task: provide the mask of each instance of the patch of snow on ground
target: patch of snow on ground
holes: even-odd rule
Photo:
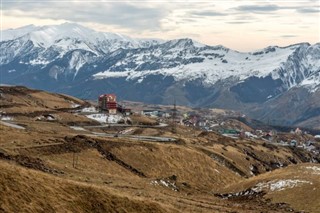
[[[100,113],[95,114],[87,115],[85,116],[91,119],[95,120],[101,123],[118,123],[122,118],[123,120],[123,116],[121,115],[111,115]]]
[[[109,123],[117,123],[124,118],[123,117],[122,115],[109,115],[107,121]]]
[[[81,105],[73,103],[72,105],[71,103],[71,108],[76,108],[80,106]]]
[[[320,175],[320,167],[314,166],[307,166],[309,167],[305,167],[307,168],[305,169],[312,170],[312,174]]]
[[[87,130],[81,127],[77,126],[69,126],[71,129],[79,131],[87,131]]]
[[[157,180],[151,181],[152,186],[153,185],[158,185],[163,186],[169,188],[174,191],[178,191],[178,189],[176,185],[174,185],[176,184],[165,180],[159,179],[161,180]]]
[[[312,182],[303,180],[296,180],[289,179],[285,180],[278,180],[266,182],[258,183],[253,189],[254,191],[259,192],[263,190],[263,189],[267,189],[271,191],[280,191],[284,190],[288,188],[293,188],[303,184],[312,184]]]
[[[87,107],[82,109],[81,112],[98,112],[95,107],[91,106],[93,107]]]
[[[248,137],[254,138],[258,138],[258,136],[253,134],[250,132],[245,132],[245,136]]]
[[[101,123],[107,123],[107,115],[105,114],[90,114],[92,115],[87,115],[85,116],[91,119],[95,120]]]
[[[127,134],[135,130],[132,128],[129,129],[126,129],[119,132],[119,134]]]
[[[9,121],[13,120],[13,118],[9,116],[4,116],[0,118],[2,119],[1,120],[5,121]]]
[[[0,123],[3,125],[14,128],[19,129],[26,129],[24,127],[14,124],[6,122],[1,121]]]

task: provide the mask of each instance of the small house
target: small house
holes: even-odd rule
[[[296,128],[294,132],[296,133],[294,134],[301,135],[302,134],[302,130],[300,128]]]
[[[268,133],[263,136],[264,140],[265,139],[269,141],[271,141],[273,137],[271,132]]]
[[[290,146],[295,147],[297,146],[297,141],[295,140],[291,140],[290,145]]]

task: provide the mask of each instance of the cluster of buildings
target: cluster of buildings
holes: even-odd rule
[[[297,147],[306,149],[310,151],[318,149],[314,141],[320,140],[320,136],[316,136],[313,140],[307,137],[302,136],[308,134],[297,128],[289,133],[285,133],[286,137],[283,137],[281,133],[278,134],[276,131],[268,131],[258,130],[246,131],[239,125],[228,121],[228,117],[242,116],[240,115],[213,115],[205,111],[199,113],[194,111],[190,112],[180,113],[175,109],[162,110],[158,109],[145,109],[141,111],[142,115],[163,119],[169,119],[180,125],[199,128],[205,131],[214,131],[228,137],[236,138],[240,138],[261,139],[271,143],[276,143],[280,145],[287,146]],[[126,115],[132,114],[132,110],[117,103],[116,96],[115,94],[104,94],[99,96],[99,111],[114,114],[120,113]]]
[[[256,139],[263,140],[267,142],[284,146],[288,146],[300,148],[316,153],[320,153],[320,144],[316,141],[320,141],[320,135],[313,136],[304,131],[299,128],[294,129],[288,133],[281,133],[274,130],[249,130],[242,126],[241,127],[241,122],[236,122],[231,118],[235,115],[231,115],[229,120],[227,115],[220,116],[218,115],[214,116],[206,114],[187,114],[187,113],[181,116],[180,123],[182,125],[199,128],[205,131],[212,131],[217,132],[225,136],[237,139],[238,138]]]
[[[143,110],[141,111],[141,115],[142,115],[158,118],[168,118],[172,116],[172,112],[171,111],[157,110],[147,109],[149,110]]]

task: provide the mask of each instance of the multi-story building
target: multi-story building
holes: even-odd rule
[[[99,96],[99,109],[102,111],[106,111],[111,114],[116,114],[117,112],[117,108],[116,95],[114,94],[104,94]]]

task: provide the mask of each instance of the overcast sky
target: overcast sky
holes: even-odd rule
[[[221,45],[241,51],[247,51],[259,49],[271,45],[285,46],[290,44],[302,42],[316,43],[320,41],[320,0],[303,0],[299,1],[291,0],[271,0],[267,1],[259,0],[244,1],[240,0],[182,1],[167,1],[161,0],[146,1],[142,0],[130,1],[97,1],[79,0],[75,1],[47,0],[22,0],[18,1],[2,0],[1,19],[2,29],[14,28],[30,24],[38,25],[57,24],[68,22],[74,22],[100,31],[121,33],[134,37],[142,37],[168,39],[183,38],[188,37],[209,45]]]

